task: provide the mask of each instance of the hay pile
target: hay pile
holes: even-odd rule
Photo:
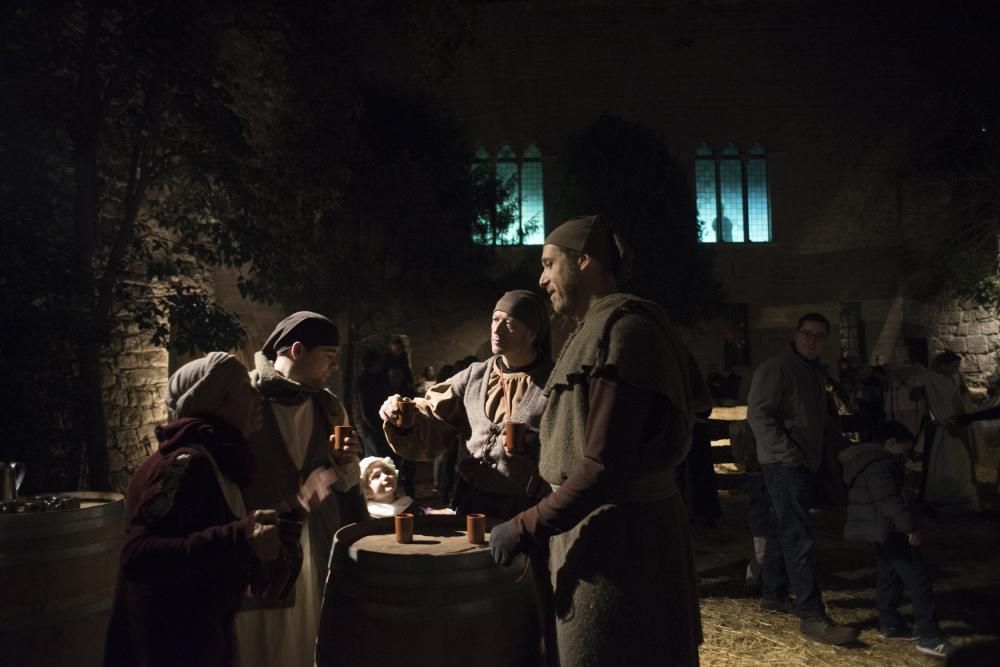
[[[693,527],[696,559],[698,563],[704,642],[700,652],[702,665],[717,667],[761,665],[802,666],[823,665],[908,667],[941,664],[939,660],[919,653],[912,642],[878,637],[874,595],[874,559],[867,545],[847,543],[841,537],[844,521],[844,508],[827,509],[814,517],[817,537],[816,559],[825,602],[833,619],[861,630],[859,644],[848,648],[825,646],[801,636],[796,616],[762,611],[757,607],[757,598],[744,591],[744,574],[752,546],[746,524],[746,496],[740,492],[721,492],[724,518],[716,527]],[[923,525],[925,544],[922,549],[933,576],[938,615],[945,634],[957,645],[1000,636],[1000,526],[995,516],[925,518]],[[904,617],[911,619],[909,605],[901,607]]]

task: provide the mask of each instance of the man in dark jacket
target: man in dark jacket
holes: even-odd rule
[[[918,651],[943,658],[955,650],[955,646],[943,638],[935,616],[931,581],[918,549],[921,539],[915,515],[903,494],[904,467],[903,458],[912,448],[916,437],[900,422],[891,421],[877,429],[874,442],[863,443],[844,450],[840,455],[844,470],[844,478],[849,488],[849,503],[844,534],[848,540],[872,543],[875,552],[877,568],[876,596],[880,633],[883,637],[916,639]],[[909,591],[912,602],[915,626],[911,633],[898,611],[904,588]]]
[[[813,562],[813,533],[809,510],[819,471],[829,448],[842,440],[836,418],[828,408],[827,375],[820,362],[830,333],[829,321],[819,313],[808,313],[799,319],[794,340],[789,346],[760,365],[754,373],[749,393],[747,419],[755,439],[757,455],[773,510],[775,538],[767,541],[761,575],[761,608],[778,612],[789,608],[788,587],[794,595],[801,632],[813,640],[836,645],[848,644],[857,638],[857,630],[834,622],[826,613]]]

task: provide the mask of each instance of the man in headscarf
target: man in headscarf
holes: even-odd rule
[[[540,474],[554,489],[545,499],[491,530],[491,549],[497,562],[508,565],[513,555],[549,543],[559,661],[564,665],[643,664],[696,665],[702,637],[694,565],[684,505],[676,487],[674,471],[688,449],[695,412],[711,405],[690,351],[680,342],[659,305],[619,291],[619,279],[628,267],[622,247],[603,216],[583,216],[569,220],[549,234],[543,246],[540,285],[549,295],[555,312],[578,320],[578,326],[564,345],[545,388],[549,403],[541,421]]]
[[[339,329],[327,318],[314,312],[300,311],[280,321],[255,357],[255,369],[251,374],[252,385],[259,393],[264,404],[263,426],[251,439],[251,450],[261,472],[245,492],[248,508],[281,506],[292,512],[307,513],[306,529],[302,531],[303,567],[292,594],[276,608],[246,609],[236,617],[243,665],[278,665],[294,667],[313,665],[315,641],[329,552],[334,532],[342,526],[368,517],[357,486],[360,476],[355,442],[345,453],[334,453],[329,439],[335,425],[349,425],[349,416],[341,402],[327,387],[328,380],[339,364]]]
[[[166,399],[170,422],[155,429],[160,446],[133,474],[128,491],[127,525],[117,589],[106,640],[104,665],[113,666],[152,665],[238,665],[232,622],[244,591],[263,561],[274,561],[280,555],[276,513],[271,509],[247,513],[240,490],[248,485],[255,471],[245,436],[260,425],[259,401],[248,380],[247,369],[233,356],[223,352],[213,352],[178,369],[169,380]]]

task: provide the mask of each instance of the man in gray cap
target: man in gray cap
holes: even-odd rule
[[[560,353],[544,390],[549,402],[541,421],[540,474],[554,488],[550,496],[491,530],[491,549],[497,562],[508,565],[513,555],[549,544],[559,662],[566,665],[641,664],[696,665],[702,636],[694,565],[685,510],[675,484],[674,471],[688,449],[695,412],[711,405],[696,365],[659,305],[619,291],[619,280],[628,266],[620,245],[603,216],[583,216],[569,220],[549,234],[543,247],[540,285],[549,294],[554,310],[579,322]]]
[[[493,308],[490,327],[492,356],[483,362],[477,362],[451,377],[430,387],[423,398],[414,399],[416,411],[413,426],[397,427],[399,394],[388,397],[380,409],[387,440],[397,453],[408,460],[431,461],[459,434],[466,441],[459,450],[454,504],[458,514],[482,513],[494,518],[508,519],[536,503],[550,492],[550,487],[538,475],[540,420],[547,403],[542,390],[553,367],[549,351],[549,323],[544,300],[529,289],[505,292]],[[544,552],[539,550],[532,559],[533,572],[543,607],[547,609],[551,590]],[[519,422],[524,428],[523,442],[515,443],[505,441],[505,422]],[[546,651],[554,658],[554,642],[548,627],[543,629],[547,632]]]
[[[250,380],[262,398],[264,409],[262,428],[250,438],[251,450],[260,472],[245,492],[248,508],[282,506],[293,513],[308,514],[306,529],[302,531],[303,567],[292,595],[278,608],[245,609],[237,616],[237,628],[244,667],[255,665],[311,666],[329,554],[334,532],[342,526],[368,517],[364,502],[357,488],[360,474],[356,452],[334,453],[329,439],[335,425],[349,425],[349,416],[341,402],[326,386],[339,362],[339,331],[327,317],[303,310],[281,320],[255,357],[255,367]]]
[[[462,514],[477,512],[507,519],[537,502],[549,489],[538,477],[538,429],[545,402],[542,390],[552,366],[547,349],[548,318],[542,298],[527,289],[506,292],[494,307],[491,320],[491,348],[494,355],[483,362],[474,363],[456,375],[430,387],[423,398],[416,398],[416,416],[412,427],[396,427],[399,394],[388,397],[380,409],[386,436],[393,449],[407,460],[433,461],[459,432],[466,439],[466,446],[460,452],[457,467],[459,478],[455,498],[456,510]],[[514,421],[526,424],[524,448],[509,452],[504,445],[504,421]]]

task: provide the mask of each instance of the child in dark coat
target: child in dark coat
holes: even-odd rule
[[[915,437],[903,424],[892,420],[876,429],[874,441],[846,448],[839,456],[843,469],[845,482],[849,488],[847,518],[844,534],[847,540],[871,543],[875,553],[877,569],[876,596],[880,633],[883,637],[914,639],[920,652],[943,658],[955,650],[955,646],[943,638],[935,615],[931,580],[918,548],[921,543],[916,516],[903,494],[904,458],[913,448]],[[914,626],[912,633],[898,612],[904,588],[909,592],[913,606]]]

